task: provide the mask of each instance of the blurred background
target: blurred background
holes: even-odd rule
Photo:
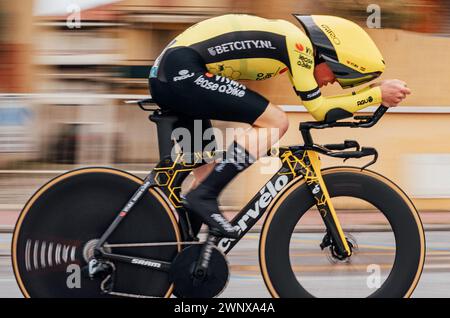
[[[14,1],[0,0],[0,225],[12,227],[24,203],[38,187],[54,176],[70,169],[91,165],[111,166],[125,169],[143,177],[159,159],[155,126],[137,106],[123,104],[125,100],[148,97],[147,77],[154,60],[169,41],[189,26],[207,18],[231,12],[256,14],[264,17],[285,19],[297,24],[290,13],[341,15],[365,26],[369,14],[366,9],[374,1],[364,0],[299,0],[258,1],[242,0],[121,0],[26,0]],[[400,107],[391,110],[376,127],[366,130],[337,129],[315,133],[316,143],[334,143],[356,138],[362,145],[376,147],[380,154],[379,161],[371,168],[395,181],[411,196],[427,224],[450,222],[450,191],[450,53],[450,2],[442,0],[378,0],[377,4],[381,10],[381,27],[367,30],[382,50],[388,67],[382,78],[399,78],[407,82],[413,93]],[[291,126],[281,144],[301,143],[297,123],[311,119],[294,93],[286,75],[266,81],[245,84],[259,91],[273,102],[284,106],[289,115]],[[235,211],[267,181],[269,175],[259,175],[257,165],[245,173],[253,178],[241,177],[225,191],[221,201],[228,211]],[[342,93],[340,87],[327,87],[324,94]],[[323,165],[338,165],[341,161],[323,158]],[[215,121],[216,126],[222,129],[231,125]],[[346,164],[362,166],[364,162],[350,161]],[[363,208],[356,205],[349,207],[357,210]]]

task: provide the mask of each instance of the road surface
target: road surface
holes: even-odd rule
[[[258,258],[258,233],[248,233],[244,239],[229,253],[229,263],[231,267],[231,274],[229,284],[220,297],[241,297],[245,298],[262,297],[270,297],[259,271]],[[450,231],[428,231],[426,235],[427,241],[427,255],[425,268],[420,281],[412,297],[450,297]],[[322,269],[328,262],[322,253],[316,248],[315,244],[311,244],[295,258],[301,259],[301,264],[312,265],[302,279],[304,283],[321,289],[321,291],[334,290],[339,280],[349,282],[349,276],[333,278],[331,281],[328,277],[329,272]],[[22,297],[13,275],[9,254],[10,248],[11,234],[0,234],[0,297]],[[391,250],[385,247],[382,253],[369,252],[377,255],[379,261],[389,263],[392,256]],[[377,240],[385,241],[390,234],[377,233]],[[355,278],[359,278],[359,274],[354,274]],[[324,262],[322,266],[318,262]]]

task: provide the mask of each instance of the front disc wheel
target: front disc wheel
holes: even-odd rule
[[[371,171],[349,168],[335,168],[323,171],[324,180],[347,240],[353,245],[353,253],[349,258],[343,258],[336,254],[332,243],[321,249],[327,230],[315,206],[315,202],[303,180],[293,184],[275,203],[263,227],[260,245],[260,260],[263,277],[271,294],[275,297],[409,297],[417,284],[424,264],[425,246],[424,234],[420,218],[412,203],[397,186],[385,178]],[[354,246],[359,247],[355,252]]]

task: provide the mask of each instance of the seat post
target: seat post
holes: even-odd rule
[[[161,110],[157,110],[149,116],[149,120],[156,123],[157,127],[158,140],[159,152],[160,159],[171,155],[171,152],[174,145],[172,138],[172,132],[174,128],[175,124],[179,119],[176,115],[164,114]]]

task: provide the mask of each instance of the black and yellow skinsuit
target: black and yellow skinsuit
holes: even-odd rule
[[[267,99],[245,87],[239,80],[264,80],[286,73],[289,77],[296,92],[306,108],[316,120],[324,120],[337,109],[352,113],[367,106],[381,103],[381,92],[379,87],[368,87],[345,95],[326,97],[322,95],[313,75],[315,63],[313,46],[310,39],[300,28],[285,20],[272,20],[244,14],[230,14],[209,19],[196,24],[177,36],[163,51],[152,68],[150,76],[150,84],[153,98],[162,106],[196,118],[225,120],[252,123],[260,116],[267,106]]]

